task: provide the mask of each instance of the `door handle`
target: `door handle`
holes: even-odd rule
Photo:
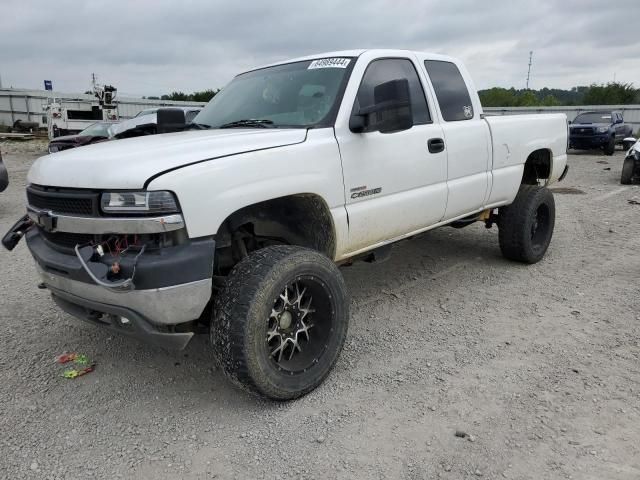
[[[444,151],[445,147],[444,139],[440,138],[433,138],[428,140],[428,149],[430,153],[438,153]]]

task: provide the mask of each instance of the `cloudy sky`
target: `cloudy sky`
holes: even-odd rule
[[[223,87],[235,74],[256,65],[312,53],[351,48],[405,48],[458,56],[466,63],[480,89],[495,86],[525,88],[529,50],[534,50],[530,87],[568,87],[616,80],[640,85],[640,37],[637,20],[640,16],[640,0],[547,0],[527,1],[415,0],[317,1],[111,0],[106,1],[52,0],[1,0],[0,5],[0,75],[4,87],[42,88],[43,79],[52,79],[56,91],[73,92],[88,90],[92,71],[97,74],[99,81],[117,86],[121,95],[157,95],[176,90],[189,91]]]

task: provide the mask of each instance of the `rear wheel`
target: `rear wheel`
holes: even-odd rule
[[[624,161],[621,174],[621,184],[631,184],[633,176],[635,164],[633,158],[626,158]]]
[[[513,203],[499,209],[498,225],[499,229],[499,240],[501,251],[504,257],[508,259],[531,264],[539,261],[544,256],[552,238],[555,221],[555,204],[552,192],[543,187],[528,185],[522,185]]]
[[[611,137],[608,142],[604,147],[604,153],[609,156],[613,155],[615,151],[615,138]]]
[[[292,399],[303,395],[314,389],[325,379],[337,360],[346,336],[348,324],[348,302],[344,280],[335,263],[321,253],[305,248],[290,246],[272,246],[253,252],[234,267],[227,278],[225,286],[216,298],[211,327],[211,340],[216,358],[229,378],[242,387],[270,398],[280,400]]]

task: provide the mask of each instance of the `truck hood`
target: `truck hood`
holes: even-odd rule
[[[306,129],[217,129],[215,130],[193,131],[156,135],[109,141],[47,155],[38,159],[31,168],[28,175],[29,184],[74,188],[117,189],[143,188],[148,179],[163,172],[201,161],[253,151],[305,142]]]

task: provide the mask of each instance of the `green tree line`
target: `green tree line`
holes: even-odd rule
[[[490,89],[482,90],[478,92],[483,106],[488,107],[550,106],[610,105],[640,104],[640,89],[635,89],[632,83],[611,82],[607,84],[574,87],[568,90],[548,88],[546,87],[539,90],[533,90],[495,87]],[[160,96],[149,96],[148,99],[186,101],[206,103],[218,93],[220,89],[209,89],[190,93],[185,93],[181,91],[176,91]]]
[[[488,107],[548,106],[610,105],[640,104],[640,89],[635,89],[631,83],[612,82],[602,85],[593,84],[589,86],[574,87],[569,90],[544,88],[539,90],[531,90],[510,88],[510,89],[497,87],[478,91],[483,106]]]
[[[194,102],[205,103],[212,99],[221,89],[206,89],[208,90],[198,91],[189,94],[179,91],[175,91],[169,94],[166,94],[159,97],[157,96],[150,96],[146,97],[147,99],[160,100],[185,101],[190,101]]]

